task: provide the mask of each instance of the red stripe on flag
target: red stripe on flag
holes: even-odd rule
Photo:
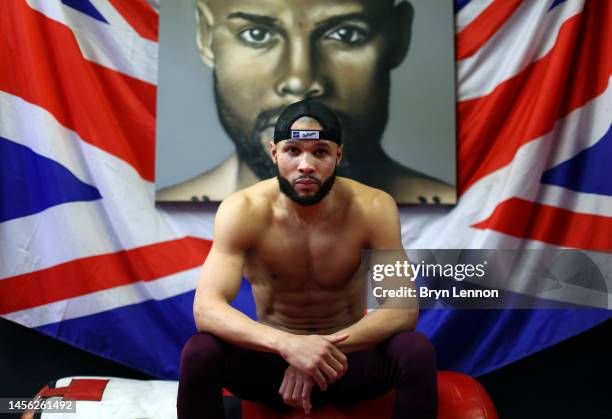
[[[478,16],[456,36],[457,46],[457,60],[461,60],[470,57],[480,49],[498,30],[523,2],[523,0],[495,0]]]
[[[150,84],[109,69],[84,59],[72,31],[67,27],[28,7],[24,1],[1,1],[0,6],[0,63],[0,89],[46,109],[63,125],[77,132],[83,140],[125,161],[134,167],[145,180],[154,180],[155,124],[156,87]]]
[[[212,241],[188,237],[109,254],[93,256],[71,261],[45,269],[4,279],[0,281],[0,314],[4,314],[112,288],[142,281],[151,281],[196,267],[203,263],[212,245]]]
[[[134,29],[141,37],[157,42],[158,40],[158,15],[152,7],[144,0],[110,0],[110,2],[122,16]]]
[[[490,94],[481,98],[461,102],[458,106],[459,134],[459,188],[461,193],[478,180],[510,163],[521,146],[551,131],[557,120],[585,104],[606,90],[612,67],[612,2],[595,0],[586,3],[583,13],[570,18],[564,23],[554,47],[546,56],[529,66],[516,76],[502,83]]]
[[[575,212],[565,209],[531,202],[517,198],[512,198],[499,204],[490,217],[485,220],[473,225],[474,228],[493,230],[517,237],[540,241],[566,247],[597,250],[603,250],[612,249],[612,218],[603,216]]]

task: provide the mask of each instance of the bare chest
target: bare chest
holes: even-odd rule
[[[343,225],[328,225],[316,227],[291,226],[280,223],[271,226],[260,239],[257,246],[248,254],[245,275],[257,284],[263,282],[267,285],[277,289],[339,289],[345,287],[358,269],[361,259],[361,251],[365,244],[364,236],[348,222]]]

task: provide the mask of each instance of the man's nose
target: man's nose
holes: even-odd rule
[[[322,96],[325,92],[325,84],[319,73],[319,64],[314,50],[311,44],[311,40],[306,36],[300,36],[288,39],[281,61],[279,71],[280,77],[276,84],[275,89],[279,96],[295,96],[297,100],[301,99]]]
[[[315,167],[314,162],[308,153],[304,153],[302,157],[298,166],[298,169],[300,173],[305,174],[310,174],[314,172],[315,171]]]

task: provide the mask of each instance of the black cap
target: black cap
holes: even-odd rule
[[[308,99],[289,105],[280,115],[275,125],[274,138],[275,143],[289,139],[319,139],[331,141],[341,146],[341,129],[339,121],[335,113],[328,107],[322,103],[312,99]],[[306,116],[314,119],[324,128],[321,130],[292,130],[291,127],[297,120]]]

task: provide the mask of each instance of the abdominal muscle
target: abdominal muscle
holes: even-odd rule
[[[257,309],[258,321],[275,328],[295,334],[319,334],[324,335],[334,333],[357,322],[363,315],[364,311],[358,280],[351,280],[342,287],[333,289],[325,289],[313,283],[307,283],[292,290],[280,289],[269,285],[259,284],[253,286],[253,293]]]

